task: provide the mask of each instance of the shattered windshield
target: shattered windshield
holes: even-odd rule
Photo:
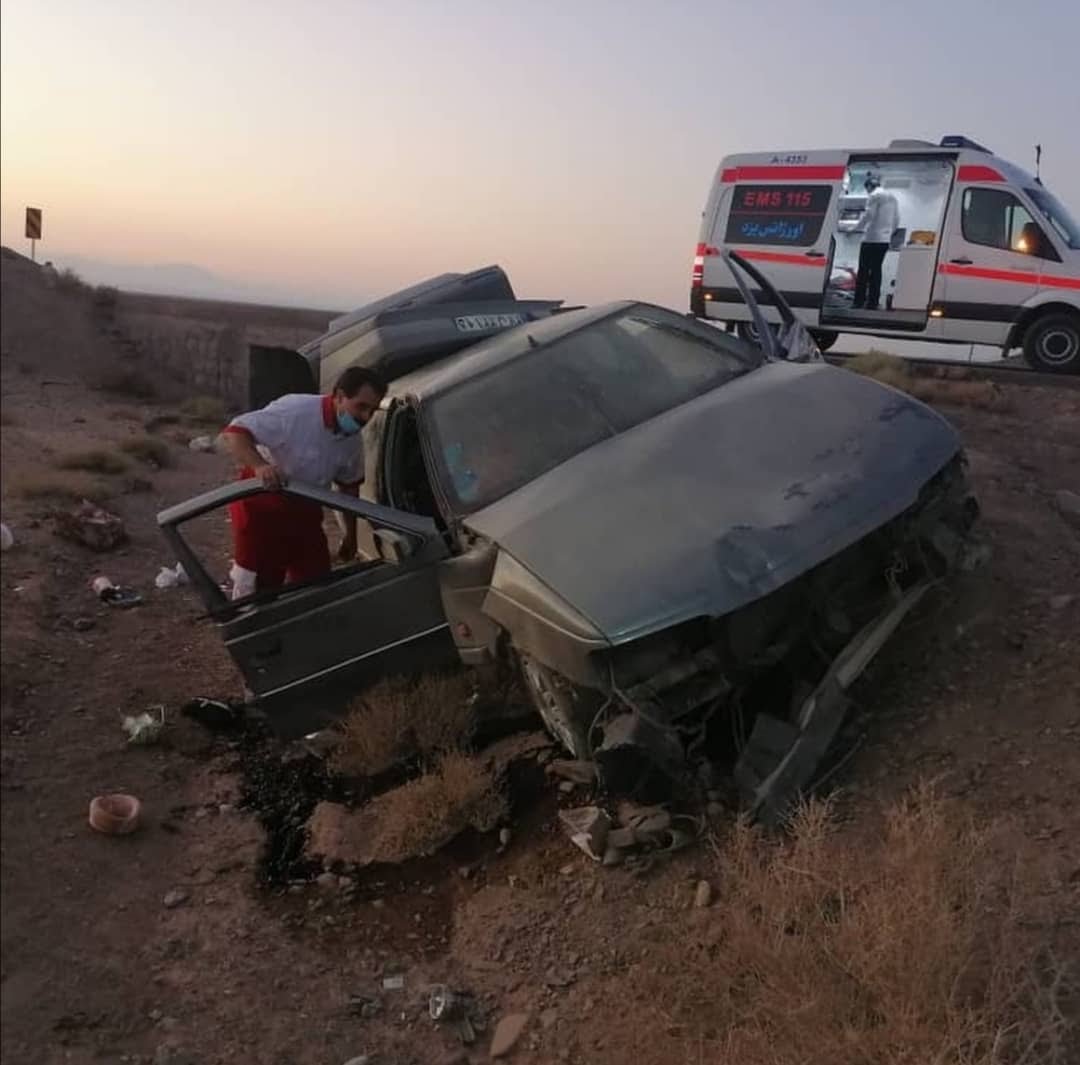
[[[1025,191],[1039,211],[1071,250],[1080,250],[1080,226],[1071,216],[1068,211],[1055,196],[1043,187],[1029,187]]]
[[[760,351],[730,335],[654,307],[636,306],[589,325],[467,381],[432,400],[428,416],[436,453],[455,511],[467,513],[478,510],[605,439],[621,433],[747,372],[760,362]]]

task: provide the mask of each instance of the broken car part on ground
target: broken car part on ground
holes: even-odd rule
[[[359,518],[368,556],[318,581],[230,602],[180,534],[182,523],[263,489],[253,480],[226,486],[164,511],[158,521],[273,726],[284,735],[307,734],[335,717],[361,688],[384,676],[491,662],[517,667],[542,719],[574,758],[594,761],[606,789],[646,800],[693,786],[693,763],[726,751],[744,799],[761,819],[774,821],[811,781],[842,720],[850,685],[928,588],[966,560],[977,507],[968,489],[958,435],[940,415],[904,393],[827,364],[782,297],[752,265],[727,252],[724,257],[760,329],[762,348],[671,311],[631,302],[565,311],[551,302],[510,310],[511,289],[466,303],[469,278],[438,279],[351,315],[305,354],[274,362],[288,388],[316,388],[318,358],[349,349],[351,360],[397,372],[381,409],[365,429],[365,499],[293,484],[285,491]],[[779,334],[765,327],[751,282],[784,318]]]

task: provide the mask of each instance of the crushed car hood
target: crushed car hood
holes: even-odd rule
[[[961,448],[955,429],[926,405],[872,380],[825,364],[771,363],[586,451],[465,520],[468,527],[497,544],[594,625],[606,639],[618,644],[690,618],[725,615],[785,584],[892,519],[915,501],[921,489]]]

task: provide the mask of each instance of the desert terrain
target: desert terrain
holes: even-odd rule
[[[72,282],[51,288],[28,261],[5,251],[2,280],[2,509],[15,541],[2,560],[2,962],[2,1053],[5,1063],[136,1065],[428,1065],[487,1061],[493,1049],[514,1062],[643,1065],[779,1062],[1064,1062],[1080,1060],[1075,982],[1080,948],[1080,529],[1059,504],[1059,492],[1080,492],[1080,389],[1009,384],[986,397],[943,383],[926,394],[964,435],[990,558],[924,604],[857,685],[857,708],[820,795],[787,837],[762,837],[741,825],[726,799],[705,810],[696,844],[642,866],[606,868],[576,849],[559,823],[558,809],[592,801],[587,789],[564,789],[538,762],[504,783],[507,812],[489,832],[467,831],[434,854],[344,878],[273,860],[283,818],[296,834],[316,800],[332,794],[317,755],[246,733],[214,732],[179,711],[193,698],[235,699],[243,684],[190,588],[155,588],[155,575],[172,560],[154,521],[157,511],[231,478],[223,456],[189,449],[190,438],[217,433],[224,410],[157,373],[95,322],[92,293]],[[56,517],[86,496],[123,519],[129,542],[103,554],[56,536]],[[86,824],[90,798],[119,791],[142,799],[143,826],[128,838],[98,834]],[[429,1015],[430,990],[442,984],[471,996],[475,1038]],[[120,719],[161,705],[167,725],[154,745],[129,745]],[[98,574],[142,594],[141,606],[108,607],[88,587]],[[200,530],[197,543],[226,570],[228,530],[221,521]]]

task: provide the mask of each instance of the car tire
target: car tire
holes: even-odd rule
[[[811,330],[811,333],[820,351],[824,353],[833,347],[837,340],[839,334],[833,331],[821,330]]]
[[[1023,349],[1026,359],[1033,368],[1044,372],[1076,374],[1080,373],[1080,315],[1061,312],[1047,314],[1036,319],[1024,332]]]
[[[587,693],[554,671],[524,653],[519,653],[520,670],[523,682],[532,702],[548,730],[576,759],[590,758],[590,748],[588,740],[588,704]]]

